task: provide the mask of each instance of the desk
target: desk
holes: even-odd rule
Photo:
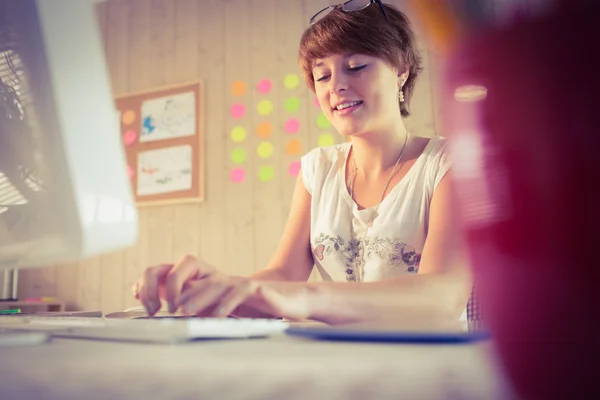
[[[490,359],[490,343],[459,345],[418,345],[332,342],[316,341],[282,335],[264,339],[203,341],[184,344],[166,345],[109,342],[69,339],[54,339],[47,344],[27,347],[0,348],[0,398],[5,399],[84,400],[109,399],[214,399],[218,400],[251,399],[269,400],[274,399],[322,400],[383,399],[468,399],[503,400],[512,398]]]

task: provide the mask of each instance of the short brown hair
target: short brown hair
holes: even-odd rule
[[[373,4],[360,11],[344,12],[338,6],[322,19],[308,28],[302,35],[299,52],[299,65],[304,78],[311,89],[315,90],[314,77],[312,73],[313,64],[316,59],[323,58],[333,54],[352,53],[365,54],[383,59],[392,66],[402,71],[409,70],[409,76],[403,88],[405,102],[400,103],[401,116],[406,117],[410,115],[410,102],[417,78],[422,70],[421,58],[418,52],[415,36],[407,16],[392,5],[384,4],[390,21],[387,21],[378,4]]]

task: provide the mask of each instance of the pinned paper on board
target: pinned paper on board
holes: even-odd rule
[[[140,139],[141,142],[146,142],[184,137],[194,135],[196,131],[196,104],[194,92],[190,92],[150,99],[142,102],[141,110],[142,120],[142,131]]]
[[[138,155],[137,178],[137,194],[142,196],[168,193],[189,190],[192,186],[192,146],[175,146],[141,152]]]
[[[204,158],[203,111],[204,107],[203,86],[201,81],[153,88],[149,90],[119,95],[114,98],[119,120],[120,137],[125,151],[128,177],[137,206],[147,206],[196,202],[204,200]]]

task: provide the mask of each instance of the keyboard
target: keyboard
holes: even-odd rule
[[[60,337],[140,342],[162,342],[175,343],[203,339],[235,339],[265,337],[285,332],[289,326],[289,322],[275,319],[231,318],[193,318],[167,317],[132,319],[67,317],[11,316],[7,318],[0,317],[0,328],[13,329],[23,331],[43,331],[48,333],[53,337]]]

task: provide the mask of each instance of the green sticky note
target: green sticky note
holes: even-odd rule
[[[246,151],[242,148],[236,148],[234,149],[233,149],[230,155],[230,157],[233,163],[238,164],[239,164],[243,163],[246,159]]]
[[[322,113],[320,113],[316,121],[317,127],[320,129],[328,129],[331,125],[331,124],[324,114]]]
[[[237,126],[232,129],[232,130],[230,134],[231,140],[235,142],[241,142],[246,138],[247,134],[246,130],[242,127],[241,126]]]
[[[269,142],[264,141],[260,143],[257,148],[257,152],[259,156],[260,157],[264,159],[269,158],[273,153],[273,149],[274,151],[273,145]]]
[[[274,177],[275,172],[273,166],[261,166],[259,169],[258,174],[260,181],[265,182],[271,181]]]
[[[335,144],[335,141],[334,136],[328,133],[324,133],[319,136],[318,141],[318,146],[321,147],[330,146]]]
[[[273,110],[273,103],[269,100],[261,100],[257,105],[257,110],[260,115],[263,116],[269,115]]]
[[[300,100],[296,97],[291,97],[286,99],[285,104],[285,108],[287,112],[293,113],[297,111],[300,107]]]
[[[292,89],[296,88],[299,84],[300,83],[300,79],[298,75],[293,73],[285,76],[284,81],[284,87],[287,89]]]

